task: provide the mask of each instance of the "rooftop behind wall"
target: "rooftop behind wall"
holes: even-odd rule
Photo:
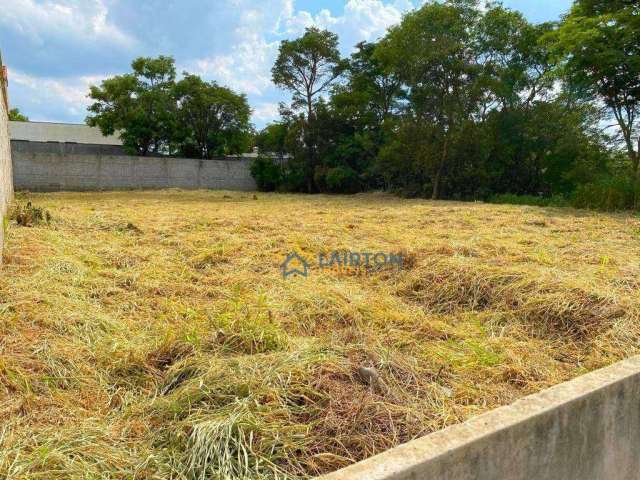
[[[115,135],[105,137],[98,128],[80,124],[55,123],[43,122],[20,122],[10,121],[9,126],[10,136],[11,140],[38,142],[49,142],[72,143],[94,145],[109,145],[122,146],[121,140]]]

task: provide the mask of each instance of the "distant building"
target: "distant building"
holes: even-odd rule
[[[121,155],[125,154],[122,142],[117,136],[103,136],[100,129],[81,124],[76,124],[41,122],[23,122],[9,121],[9,128],[12,150],[25,153],[31,151],[39,153],[95,154],[112,155]]]

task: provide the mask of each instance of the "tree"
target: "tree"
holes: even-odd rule
[[[406,85],[411,111],[415,122],[433,124],[435,128],[429,149],[416,148],[425,152],[437,148],[440,153],[436,159],[430,154],[425,159],[425,167],[431,170],[432,199],[439,199],[441,183],[448,164],[452,143],[459,137],[465,123],[477,109],[477,105],[482,96],[478,81],[481,72],[476,39],[477,24],[480,14],[473,1],[451,0],[442,3],[427,3],[420,9],[407,15],[399,25],[392,28],[380,44],[376,53],[381,62]]]
[[[126,148],[140,155],[167,153],[171,153],[171,141],[176,127],[175,100],[173,94],[176,73],[173,58],[161,56],[157,58],[138,58],[132,62],[133,73],[114,77],[103,81],[100,87],[91,86],[89,97],[95,101],[88,109],[91,114],[86,120],[88,125],[99,127],[104,135],[119,134]]]
[[[375,55],[376,47],[375,43],[362,42],[356,45],[356,52],[352,55],[349,67],[349,91],[352,93],[356,92],[361,94],[365,100],[367,108],[376,115],[380,124],[397,112],[399,99],[403,98],[402,84],[395,72],[386,72],[383,65]]]
[[[531,107],[534,102],[545,97],[552,88],[554,80],[549,51],[540,39],[554,27],[550,22],[532,26],[521,13],[496,5],[488,9],[479,21],[477,36],[478,40],[478,50],[481,54],[487,90],[485,100],[480,113],[482,117],[493,109],[511,110]]]
[[[10,121],[27,122],[29,121],[28,117],[22,114],[18,108],[16,108],[9,110],[8,115],[9,122]]]
[[[241,153],[248,142],[251,126],[249,121],[251,112],[245,95],[240,95],[227,88],[219,86],[216,82],[205,82],[198,76],[186,74],[184,78],[176,84],[175,91],[178,107],[177,117],[180,126],[176,137],[182,151],[187,154],[191,153],[195,156],[206,159],[216,155]]]
[[[316,162],[316,138],[314,134],[314,122],[315,118],[314,109],[318,96],[325,92],[329,87],[342,73],[347,66],[341,58],[338,48],[338,36],[330,32],[313,27],[307,29],[302,37],[292,41],[285,40],[281,43],[278,56],[272,70],[272,79],[276,85],[293,92],[293,109],[306,108],[306,119],[304,137],[307,154],[305,173],[305,180],[309,194],[315,190],[314,177]]]
[[[541,39],[553,29],[553,24],[532,25],[520,13],[494,4],[481,11],[474,0],[449,0],[441,2],[432,1],[406,17],[401,24],[393,28],[374,50],[374,58],[385,73],[395,75],[401,82],[399,93],[395,93],[396,113],[390,134],[385,137],[375,161],[375,171],[384,181],[385,187],[398,190],[408,195],[429,195],[433,198],[485,199],[496,193],[547,195],[571,192],[580,181],[589,181],[606,170],[607,153],[603,145],[603,136],[597,130],[598,118],[591,104],[569,101],[554,75],[550,51]]]
[[[640,181],[639,157],[640,143],[640,133],[636,119],[640,113],[640,24],[640,6],[636,1],[612,0],[577,0],[571,10],[557,30],[548,36],[564,78],[576,89],[588,97],[601,100],[611,113],[619,127],[631,167],[638,181]]]
[[[256,145],[258,148],[260,153],[267,154],[276,154],[278,157],[283,158],[287,150],[286,142],[289,129],[287,124],[283,122],[276,123],[272,123],[259,132],[256,139]]]

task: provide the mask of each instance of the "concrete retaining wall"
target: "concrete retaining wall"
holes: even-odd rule
[[[189,189],[218,189],[248,191],[256,190],[256,184],[250,174],[250,159],[242,158],[228,158],[216,160],[203,160],[157,157],[138,157],[115,154],[112,149],[118,147],[91,145],[82,145],[63,143],[46,143],[11,141],[14,167],[14,183],[16,190],[43,191],[58,191],[62,190],[77,191],[132,189],[178,188]]]
[[[4,242],[4,230],[6,209],[13,196],[12,169],[11,151],[8,128],[8,113],[9,107],[7,91],[8,80],[6,72],[6,68],[3,67],[1,57],[0,58],[0,261],[1,261]]]
[[[627,480],[640,479],[640,357],[636,357],[552,388],[466,422],[413,441],[322,478],[322,480]]]

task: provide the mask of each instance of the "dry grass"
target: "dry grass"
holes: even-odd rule
[[[305,196],[167,191],[155,192],[29,195],[33,204],[52,213],[51,223],[26,227],[11,224],[0,284],[0,478],[59,479],[177,479],[296,478],[322,474],[638,352],[639,323],[640,221],[631,215],[607,215],[569,210],[408,200],[373,194],[348,197]],[[313,270],[309,279],[282,279],[279,267],[286,254],[295,250],[311,258],[323,250],[403,252],[408,260],[405,271],[373,271],[355,274]],[[358,374],[359,367],[375,367],[380,381],[367,384]]]

